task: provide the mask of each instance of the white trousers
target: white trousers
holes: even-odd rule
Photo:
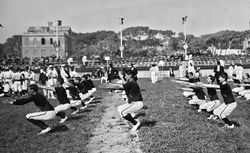
[[[128,114],[133,113],[143,108],[143,102],[141,101],[135,101],[137,102],[128,103],[118,106],[118,112],[121,117],[123,117],[127,115]]]
[[[41,112],[36,112],[27,114],[26,117],[27,119],[40,120],[49,120],[55,118],[56,114],[55,111],[45,111]]]
[[[222,119],[225,118],[230,115],[237,106],[237,103],[235,102],[233,103],[227,104],[227,105],[224,103],[221,104],[218,108],[214,109],[213,113],[215,114],[213,115],[216,115],[220,118]]]
[[[56,113],[60,112],[65,111],[71,108],[71,107],[70,103],[65,103],[67,104],[61,104],[55,107],[55,111]]]
[[[219,106],[220,106],[220,101],[219,100],[215,100],[213,101],[209,101],[205,103],[200,105],[199,108],[200,109],[204,109],[208,111],[209,112],[215,109]]]

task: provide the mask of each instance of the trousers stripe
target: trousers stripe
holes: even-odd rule
[[[123,117],[123,112],[127,110],[128,109],[134,105],[132,104],[133,105],[129,105],[129,107],[125,108],[122,112],[121,110],[121,114]]]
[[[228,106],[227,104],[226,107],[221,111],[220,116],[222,118],[221,114],[225,111]]]
[[[36,117],[45,115],[46,113],[45,111],[43,114],[33,115],[35,116],[30,116],[29,119],[33,118],[31,117]]]

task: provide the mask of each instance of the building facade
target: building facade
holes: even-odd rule
[[[33,26],[29,27],[27,32],[23,34],[22,35],[22,57],[33,57],[31,58],[38,57],[44,57],[53,56],[66,57],[72,53],[73,46],[72,45],[72,32],[70,27],[68,26],[58,26],[58,30],[57,31],[57,26],[53,26],[53,22],[48,22],[48,26],[41,26],[37,27]],[[57,51],[56,47],[58,43],[58,49]]]

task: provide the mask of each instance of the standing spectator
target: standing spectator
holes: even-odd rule
[[[138,80],[137,73],[138,75],[138,71],[137,68],[133,65],[135,64],[131,64],[131,69],[134,80],[137,81]]]
[[[222,66],[221,65],[219,60],[218,59],[217,64],[214,68],[214,75],[216,79],[217,84],[219,84],[220,83],[219,78],[220,75],[226,72],[224,72],[224,67]]]
[[[180,62],[179,69],[179,75],[180,73],[179,77],[181,78],[185,77],[185,68],[183,64],[181,63]],[[170,77],[171,77],[171,76],[170,75]]]
[[[46,71],[45,73],[44,69],[40,69],[39,79],[39,83],[43,85],[47,85],[48,77],[46,75]],[[46,97],[47,95],[47,90],[45,89],[43,89],[43,93]]]
[[[163,59],[160,59],[159,64],[158,62],[160,74],[163,70],[165,65],[165,61],[164,63]]]
[[[229,79],[228,82],[230,79],[231,81],[234,73],[234,68],[232,63],[231,62],[227,72],[228,74]]]
[[[169,70],[169,74],[170,78],[175,77],[174,71],[170,66]]]
[[[158,79],[159,73],[159,69],[157,65],[156,64],[152,64],[151,68],[150,69],[150,74],[152,83],[156,83]]]
[[[119,77],[118,71],[114,68],[112,63],[110,63],[108,69],[108,73],[107,71],[108,75],[108,82],[113,82],[111,81],[117,78],[118,75]]]
[[[87,56],[83,56],[82,58],[82,62],[84,67],[87,66]]]
[[[107,83],[108,76],[107,73],[106,69],[103,65],[101,68],[101,80],[100,78],[101,83],[105,83],[103,82]]]
[[[193,60],[189,60],[188,63],[188,73],[192,72],[194,75],[195,73],[194,63]]]
[[[242,66],[243,65],[238,63],[236,64],[237,66],[235,69],[236,77],[238,80],[242,80],[243,78],[243,70],[244,70]]]
[[[68,65],[71,66],[73,65],[73,57],[69,57],[67,61]]]

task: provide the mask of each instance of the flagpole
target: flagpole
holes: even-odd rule
[[[59,56],[59,37],[58,34],[59,36],[58,31],[58,22],[56,25],[56,56],[58,60]]]
[[[120,55],[122,59],[124,55],[123,54],[124,48],[123,43],[123,39],[122,35],[123,37],[122,33],[123,23],[124,18],[120,18],[120,23],[121,21],[120,26],[120,49],[119,47],[120,51]]]
[[[183,26],[184,40],[183,46],[184,50],[184,59],[187,60],[187,51],[188,45],[186,41],[186,24],[187,16],[185,15],[182,19]]]

